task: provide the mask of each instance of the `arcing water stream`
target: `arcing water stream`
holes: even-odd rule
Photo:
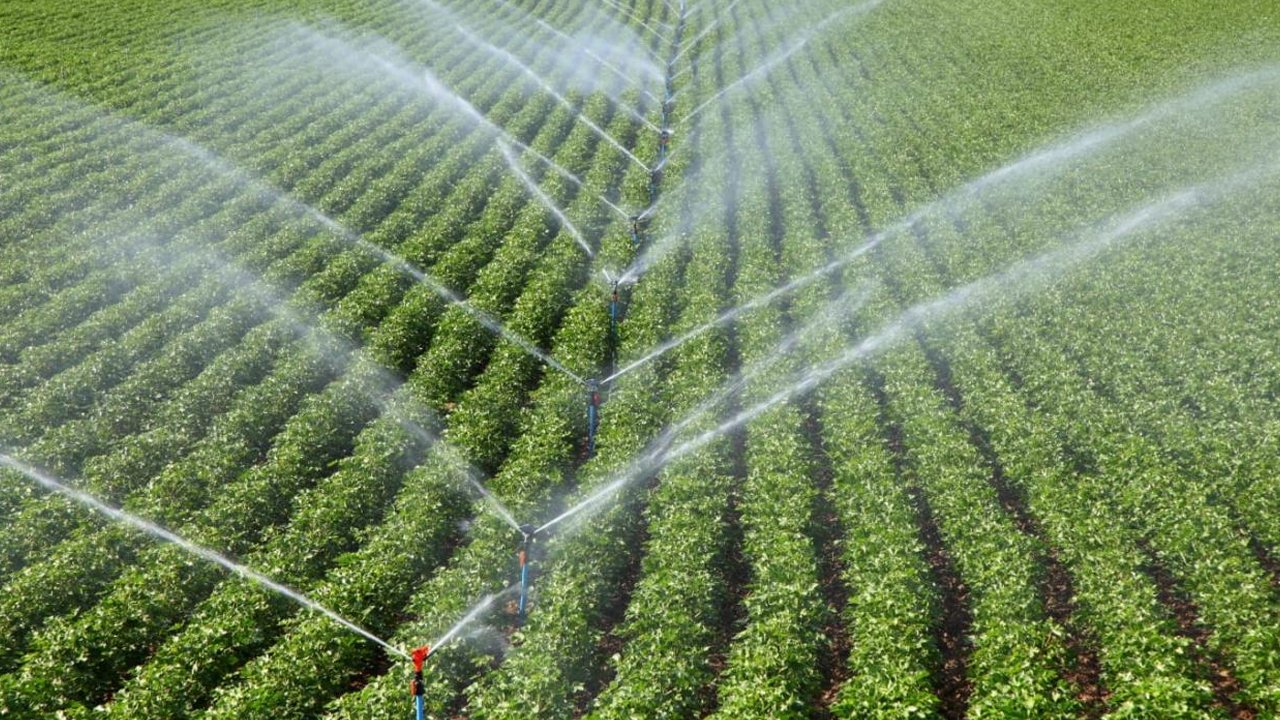
[[[767,305],[787,292],[782,287],[727,310],[712,320],[662,343],[639,358],[627,364],[602,380],[601,384],[608,384],[695,338],[713,329],[727,325],[752,310]],[[852,304],[855,308],[865,302],[868,292],[864,290],[859,293],[859,297]],[[832,302],[833,307],[840,304],[842,300]]]
[[[625,82],[637,88],[640,92],[656,102],[660,99],[644,88],[640,82],[626,73],[614,63],[602,57],[589,47],[582,47],[582,52],[600,65]],[[540,18],[535,18],[536,23],[566,41],[572,43],[578,42],[573,37],[556,28]],[[656,126],[646,122],[652,129],[657,130]]]
[[[536,532],[540,533],[583,513],[588,509],[602,504],[633,480],[652,471],[642,469],[661,466],[664,453],[683,431],[704,417],[742,389],[748,383],[786,358],[792,351],[814,335],[828,328],[840,319],[858,310],[870,296],[870,288],[864,288],[843,295],[829,303],[826,309],[806,325],[787,336],[763,359],[738,372],[734,378],[704,399],[682,419],[664,430],[649,446],[638,461],[632,465],[634,472],[629,470],[551,520],[538,527]]]
[[[734,0],[728,6],[719,12],[716,18],[705,27],[695,36],[685,44],[673,57],[671,63],[676,62],[690,50],[697,46],[698,42],[718,26],[724,18],[730,17],[730,13],[735,6],[739,4],[742,0]],[[678,74],[672,77],[678,77]]]
[[[342,239],[350,244],[374,255],[426,286],[449,304],[460,308],[492,333],[516,345],[543,363],[580,383],[586,382],[582,378],[530,341],[511,330],[491,315],[473,305],[466,299],[402,258],[340,226],[335,221],[330,221]],[[588,253],[592,253],[575,229],[571,230]],[[565,227],[572,228],[572,224]]]
[[[394,47],[387,45],[365,48],[357,47],[347,40],[327,34],[305,25],[293,25],[293,32],[298,35],[300,43],[307,43],[331,62],[338,59],[345,61],[346,65],[378,72],[411,92],[424,93],[459,113],[513,147],[533,156],[563,177],[579,186],[584,183],[581,179],[546,156],[513,136],[490,120],[468,101],[453,91],[432,72],[401,57]]]
[[[508,51],[497,47],[479,38],[459,24],[455,26],[459,33],[472,44],[511,65],[538,84],[540,88],[573,114],[575,120],[586,126],[630,160],[645,170],[649,170],[648,166],[615,138],[580,111],[567,99],[558,92],[543,78]],[[641,117],[641,121],[647,122]]]
[[[580,383],[584,380],[530,341],[511,330],[499,321],[403,258],[365,239],[314,207],[292,197],[261,179],[233,165],[207,149],[188,140],[167,135],[147,129],[164,138],[165,142],[199,159],[217,172],[228,174],[238,183],[252,186],[257,191],[286,204],[301,215],[320,224],[344,242],[375,256],[426,286],[450,305],[456,305],[488,330],[520,347],[543,363]],[[554,203],[531,182],[509,150],[499,140],[499,147],[508,163],[517,176],[557,218],[588,255],[593,255],[590,246]],[[577,183],[582,182],[569,174]]]
[[[197,158],[218,173],[229,176],[239,185],[249,186],[257,193],[282,203],[293,212],[318,223],[348,243],[374,254],[424,283],[451,304],[457,304],[496,334],[507,339],[581,383],[581,378],[521,337],[505,327],[399,257],[363,239],[317,209],[290,196],[275,187],[229,163],[205,148],[185,139],[167,136],[148,128],[131,128],[136,132],[157,135],[163,145]],[[269,286],[261,279],[207,250],[186,250],[201,254],[206,264],[213,266],[216,280],[253,297],[271,314],[286,323],[301,337],[310,338],[319,333],[325,341],[311,343],[328,358],[326,347],[337,346],[346,354],[361,352],[358,348],[301,317],[290,308],[286,297]],[[519,526],[504,505],[478,481],[478,471],[449,448],[440,444],[440,438],[426,430],[383,397],[373,397],[381,411],[390,415],[426,447],[438,446],[448,453],[450,462],[459,468],[471,488],[477,491],[493,512],[518,530]],[[146,250],[145,257],[156,266],[165,265],[168,252],[157,246],[135,238],[132,243]],[[403,384],[389,373],[377,368],[378,387],[385,393],[393,392]]]
[[[588,257],[594,257],[595,253],[582,234],[564,213],[524,170],[520,166],[518,160],[507,145],[499,139],[498,146],[500,151],[514,174],[529,192],[539,200],[541,204],[549,210],[567,233],[571,236]]]
[[[739,412],[716,427],[676,443],[686,429],[764,369],[753,366],[658,438],[635,462],[582,501],[537,528],[538,533],[587,520],[629,484],[735,430],[774,407],[808,391],[850,366],[883,350],[933,320],[946,318],[1009,291],[1026,292],[1093,258],[1122,239],[1174,219],[1274,170],[1268,166],[1229,176],[1216,183],[1191,187],[1139,208],[1119,218],[1091,238],[1016,264],[1007,270],[953,290],[942,297],[913,306],[857,344],[840,352],[835,358],[793,376],[790,386]],[[1134,120],[1094,131],[1070,142],[1031,155],[984,176],[923,207],[827,265],[723,313],[713,321],[666,342],[604,380],[610,382],[700,334],[733,321],[745,313],[831,273],[875,248],[891,234],[910,229],[930,214],[968,201],[987,187],[1062,163],[1124,137],[1149,123],[1276,76],[1275,68],[1211,87],[1195,96],[1169,103]],[[19,472],[48,489],[217,564],[323,615],[406,660],[410,655],[301,594],[215,552],[74,489],[9,456],[0,453],[0,464]],[[315,209],[298,202],[298,210],[354,246],[377,255],[427,285],[448,302],[459,306],[489,329],[580,383],[583,379],[403,259],[359,237]],[[501,130],[427,72],[423,82],[431,94],[448,93],[465,114],[498,133],[497,145],[509,166],[590,255],[591,248],[563,214],[523,171],[508,143],[533,154],[576,184],[583,182]],[[776,54],[685,116],[689,122],[710,104],[765,73],[803,47],[812,34]],[[433,648],[449,643],[488,610],[502,593],[485,597],[435,642]],[[519,531],[519,521],[470,473],[466,479],[504,523]],[[847,12],[878,5],[877,0],[834,14],[810,33],[814,33]],[[774,362],[798,342],[793,336],[768,361]],[[204,152],[206,162],[225,162],[193,145],[187,151]],[[643,270],[638,263],[623,276],[634,280]],[[491,51],[506,52],[490,45]]]
[[[793,378],[788,387],[736,414],[718,426],[672,447],[673,436],[693,421],[688,418],[661,435],[644,455],[594,493],[538,528],[539,534],[578,516],[579,523],[601,508],[631,483],[739,428],[773,408],[812,389],[846,368],[887,348],[927,322],[952,315],[999,296],[1027,292],[1056,278],[1113,246],[1120,240],[1222,199],[1275,173],[1280,164],[1273,162],[1250,167],[1208,183],[1184,189],[1136,209],[1117,219],[1092,237],[1017,263],[1008,269],[957,288],[939,298],[914,305],[857,344],[840,353],[833,359],[811,368]]]
[[[88,494],[70,487],[33,467],[19,461],[4,453],[0,453],[0,464],[18,472],[51,491],[58,493],[114,520],[131,526],[159,540],[169,542],[198,557],[221,566],[234,573],[306,608],[322,614],[351,631],[382,647],[390,653],[410,660],[409,654],[306,596],[218,553],[195,543],[151,522],[111,506]]]
[[[832,13],[805,32],[802,36],[782,50],[775,52],[737,80],[725,87],[682,117],[681,124],[692,121],[707,108],[731,93],[741,89],[763,77],[804,47],[815,37],[832,24],[851,14],[864,14],[876,8],[884,0],[867,0],[867,1]]]
[[[1132,136],[1142,129],[1188,112],[1218,105],[1243,92],[1280,82],[1280,65],[1270,65],[1261,69],[1227,78],[1154,106],[1136,117],[1085,131],[1067,140],[1033,152],[977,178],[920,207],[902,219],[875,233],[864,242],[812,272],[794,279],[751,302],[767,302],[780,295],[795,291],[850,264],[893,236],[911,229],[928,217],[944,211],[960,211],[977,201],[983,192],[997,185],[1008,186],[1012,181],[1055,170],[1074,160],[1098,151]],[[621,275],[624,281],[633,282],[676,245],[673,236],[654,243]]]

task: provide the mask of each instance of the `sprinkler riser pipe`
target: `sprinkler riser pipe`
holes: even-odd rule
[[[618,330],[619,302],[617,291],[615,289],[610,304],[610,332],[611,340],[616,342],[617,338]]]
[[[600,384],[596,379],[590,379],[586,381],[587,401],[587,452],[589,456],[594,454],[596,432],[598,427],[599,417],[599,408],[601,403]]]
[[[529,557],[536,530],[531,524],[525,524],[520,527],[522,538],[521,544],[517,552],[517,556],[520,575],[520,589],[518,603],[518,624],[522,625],[526,614],[529,585]]]
[[[526,614],[528,591],[528,585],[529,575],[527,557],[527,553],[523,550],[520,554],[520,590],[518,602],[518,616],[520,624],[523,624]]]
[[[429,646],[424,645],[414,649],[411,656],[414,668],[413,678],[411,682],[411,693],[414,699],[415,711],[417,720],[425,720],[425,687],[422,668],[425,661],[429,656],[431,651]]]

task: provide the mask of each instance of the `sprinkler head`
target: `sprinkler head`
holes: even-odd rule
[[[416,673],[421,673],[423,664],[430,654],[432,649],[429,646],[425,645],[414,649],[411,654],[412,660],[414,667]]]

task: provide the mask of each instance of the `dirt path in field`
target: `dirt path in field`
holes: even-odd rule
[[[935,686],[940,702],[940,713],[945,718],[959,720],[966,716],[973,685],[967,675],[968,660],[973,650],[970,638],[973,620],[970,609],[969,592],[945,546],[931,508],[922,489],[913,485],[908,491],[916,511],[920,537],[926,548],[926,558],[935,584],[939,590],[942,607],[935,638],[941,655],[941,662],[935,681]]]
[[[948,362],[926,339],[922,333],[917,333],[917,339],[935,373],[937,387],[944,395],[969,435],[970,441],[990,470],[989,483],[996,492],[1000,506],[1023,534],[1035,539],[1044,550],[1040,560],[1046,569],[1039,590],[1047,615],[1065,630],[1064,644],[1067,649],[1067,664],[1059,669],[1062,675],[1074,688],[1085,718],[1100,718],[1106,713],[1109,693],[1102,681],[1097,641],[1090,632],[1072,620],[1077,610],[1073,578],[1059,558],[1059,552],[1048,540],[1042,528],[1027,506],[1026,498],[1008,479],[1002,462],[992,445],[988,433],[965,415],[965,399],[953,380]]]
[[[748,622],[745,602],[751,577],[750,565],[743,553],[743,525],[739,507],[741,487],[748,474],[745,427],[733,430],[730,436],[733,449],[732,473],[735,491],[731,497],[725,519],[728,524],[727,564],[724,570],[725,592],[716,644],[711,650],[709,660],[714,678],[706,689],[707,701],[704,707],[709,711],[718,706],[718,679],[728,666],[728,653],[734,637]],[[738,154],[731,150],[735,145],[735,129],[727,104],[720,104],[720,122],[724,128],[730,166],[724,211],[730,258],[730,290],[735,285],[739,270],[740,256],[738,241],[740,229],[737,216],[741,185],[740,181],[741,167]],[[725,332],[728,351],[728,372],[737,374],[742,368],[739,340],[736,325],[730,323]],[[713,72],[717,89],[725,86],[723,44],[716,44],[713,57]],[[726,407],[726,415],[731,416],[741,409],[740,400],[735,397]],[[730,11],[732,22],[721,27],[722,33],[738,26],[739,18],[735,11]]]
[[[847,535],[843,523],[832,499],[835,471],[823,439],[822,413],[813,396],[800,401],[805,422],[804,432],[812,453],[815,469],[814,481],[817,491],[812,512],[812,532],[818,565],[818,583],[828,611],[822,631],[827,641],[820,658],[822,681],[815,701],[814,716],[820,718],[831,718],[831,707],[849,675],[848,660],[854,640],[844,618],[851,591],[845,581],[845,564],[838,542]],[[817,172],[805,149],[802,134],[794,115],[787,113],[784,117],[789,143],[783,151],[801,159],[804,185],[816,236],[824,243],[825,261],[835,261],[837,253],[831,238],[828,215],[823,209]],[[785,273],[783,211],[781,180],[770,157],[770,207],[774,223],[775,256]],[[804,86],[796,68],[797,59],[790,59],[767,79],[776,97],[783,97],[785,77],[790,79],[793,90]],[[833,158],[839,154],[827,125],[820,123],[807,131],[817,132]],[[843,273],[835,272],[832,277],[829,299],[835,302],[844,286]],[[854,203],[860,218],[870,226],[860,196]],[[845,174],[855,196],[860,192],[850,172]],[[772,5],[767,11],[769,21],[780,20]],[[759,132],[763,144],[763,125],[758,122]],[[761,33],[758,20],[754,28]],[[796,323],[792,316],[791,329]]]
[[[931,508],[921,488],[912,484],[906,489],[915,511],[919,537],[925,549],[924,558],[929,567],[930,579],[939,592],[940,611],[934,623],[935,644],[939,651],[940,661],[933,678],[934,691],[939,699],[939,711],[942,717],[952,720],[961,720],[966,716],[972,685],[967,676],[967,667],[972,648],[969,638],[972,627],[969,592],[945,547]],[[873,369],[869,369],[870,387],[878,407],[878,425],[882,430],[885,442],[890,451],[895,474],[903,482],[908,482],[910,467],[901,427],[892,419],[883,376]]]
[[[612,598],[606,601],[609,610],[601,627],[602,635],[598,651],[598,657],[608,658],[626,652],[626,639],[619,633],[636,586],[642,577],[645,552],[635,552],[625,572],[623,581]],[[741,556],[741,533],[735,504],[731,498],[726,518],[730,531],[729,561],[724,570],[729,587],[724,614],[725,647],[737,626],[746,582],[745,564]],[[612,663],[605,665],[580,694],[575,715],[579,717],[589,712],[591,702],[615,679],[616,671]],[[726,192],[726,219],[730,238],[735,237],[736,221],[737,169],[730,176],[731,185]],[[737,342],[732,329],[727,330],[727,371],[734,372],[738,369]],[[745,477],[745,468],[742,463],[744,440],[740,432],[732,435],[736,462],[735,477]],[[687,27],[687,19],[682,17],[676,28],[669,54],[669,60],[678,52]],[[737,254],[731,251],[726,283],[731,286],[737,274]],[[697,177],[701,170],[701,157],[696,152],[686,173],[688,177]],[[649,539],[647,524],[643,524],[635,541],[637,547],[646,548]],[[696,127],[683,140],[695,147],[700,133]],[[658,483],[657,474],[646,483],[645,494],[651,492]],[[692,210],[686,207],[682,223],[689,226],[693,221]],[[715,70],[718,83],[721,79],[720,58],[717,50]],[[673,67],[669,62],[665,82],[669,84],[673,75]],[[695,81],[698,76],[698,68],[694,66],[690,74]],[[726,122],[726,130],[732,143],[732,127]],[[669,107],[673,115],[678,103],[672,103]],[[723,664],[722,651],[718,663]]]
[[[1249,531],[1248,536],[1249,546],[1255,558],[1270,575],[1270,582],[1274,591],[1280,594],[1280,559],[1272,549],[1268,548],[1264,542],[1255,534]],[[1245,528],[1244,522],[1239,522],[1240,527]]]
[[[1169,570],[1159,560],[1149,543],[1145,539],[1139,541],[1139,547],[1146,559],[1144,571],[1156,586],[1158,600],[1169,612],[1178,624],[1177,634],[1192,641],[1192,660],[1201,670],[1205,680],[1211,684],[1214,696],[1214,706],[1236,720],[1253,720],[1259,716],[1255,709],[1234,699],[1241,689],[1241,685],[1231,669],[1209,645],[1212,629],[1200,624],[1199,609]]]

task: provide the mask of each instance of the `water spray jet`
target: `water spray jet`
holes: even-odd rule
[[[321,614],[345,628],[378,645],[391,654],[410,659],[409,654],[309,597],[245,565],[238,563],[215,551],[194,542],[162,526],[108,504],[90,494],[71,487],[36,468],[6,454],[0,452],[0,466],[7,467],[29,478],[49,491],[63,495],[93,511],[143,532],[158,540],[170,543],[195,556],[218,565],[248,581],[252,582],[301,606]]]
[[[629,159],[642,167],[648,167],[643,162],[603,128],[589,118],[571,102],[555,89],[539,74],[511,53],[479,38],[461,24],[455,24],[455,29],[472,45],[490,53],[521,71],[557,102],[567,109],[573,116],[575,120],[583,124],[599,137],[621,152]]]
[[[628,75],[615,64],[605,59],[589,48],[583,47],[582,52],[625,82],[635,87],[644,95],[656,101],[657,97],[647,90],[637,81]],[[561,38],[572,43],[579,43],[577,39],[556,28],[540,18],[533,18],[536,23]]]

